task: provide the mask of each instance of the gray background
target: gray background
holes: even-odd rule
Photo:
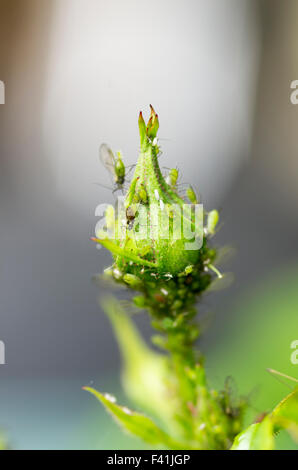
[[[228,268],[236,273],[235,286],[206,300],[204,309],[222,312],[213,318],[213,327],[203,341],[203,349],[211,348],[223,331],[233,296],[255,284],[273,269],[297,259],[297,129],[298,112],[289,100],[290,82],[298,77],[297,54],[297,2],[229,0],[170,0],[145,2],[141,0],[0,0],[0,78],[6,84],[6,104],[0,107],[1,202],[0,337],[6,344],[7,365],[0,368],[3,398],[1,402],[4,424],[18,434],[19,446],[58,446],[58,440],[40,441],[35,428],[25,442],[17,416],[30,415],[21,396],[9,405],[8,398],[19,383],[27,384],[28,400],[40,402],[37,415],[43,410],[43,387],[48,391],[47,381],[62,380],[63,386],[51,394],[53,410],[62,396],[68,395],[69,417],[84,401],[79,392],[72,392],[91,380],[102,384],[120,368],[117,347],[107,320],[97,305],[98,288],[91,283],[91,276],[110,264],[110,255],[89,242],[97,220],[94,213],[97,204],[114,200],[111,192],[93,183],[109,184],[108,176],[98,160],[98,147],[105,140],[115,149],[122,149],[127,164],[135,163],[138,152],[137,116],[140,109],[147,113],[149,102],[154,105],[159,115],[163,165],[180,167],[183,181],[193,183],[202,195],[206,209],[219,206],[224,224],[216,242],[233,244],[239,252]],[[137,320],[146,335],[151,331],[145,316]]]

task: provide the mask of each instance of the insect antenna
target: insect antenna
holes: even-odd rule
[[[278,381],[287,387],[292,390],[292,386],[291,388],[288,383],[281,379],[284,379],[282,378],[289,380],[293,382],[298,383],[298,381],[297,379],[287,375],[283,373],[270,368],[267,368],[267,372],[268,372],[274,376]]]
[[[98,185],[98,186],[102,187],[111,191],[113,190],[113,188],[105,185],[101,183],[93,183],[94,185]]]

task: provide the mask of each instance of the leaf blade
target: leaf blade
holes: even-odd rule
[[[245,430],[236,436],[231,450],[273,450],[274,448],[273,423],[271,417],[267,416],[261,423],[255,423],[251,425]]]
[[[174,440],[154,423],[150,418],[137,412],[132,411],[117,404],[96,390],[90,387],[85,387],[82,389],[89,392],[93,395],[103,404],[106,409],[123,429],[136,436],[148,443],[155,446],[172,449],[189,449],[189,447],[182,445]]]
[[[276,431],[283,429],[287,431],[296,442],[298,442],[298,386],[278,404],[274,409],[272,415],[275,421],[276,427]]]
[[[142,258],[138,256],[133,253],[129,252],[122,248],[120,246],[108,239],[100,239],[94,237],[90,239],[95,242],[100,244],[107,249],[113,254],[119,256],[120,256],[126,259],[147,267],[156,268],[157,265],[154,263]]]

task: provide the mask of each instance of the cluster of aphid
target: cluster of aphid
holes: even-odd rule
[[[198,295],[208,288],[214,275],[221,276],[213,265],[217,252],[208,246],[209,238],[214,235],[219,213],[215,210],[205,215],[206,225],[204,229],[201,249],[187,251],[183,248],[185,240],[171,241],[158,236],[154,239],[136,241],[134,232],[138,230],[135,220],[140,208],[145,208],[150,218],[150,204],[159,202],[159,212],[163,213],[175,205],[179,207],[187,202],[191,206],[200,203],[193,187],[188,186],[186,193],[187,200],[178,193],[178,172],[176,168],[170,169],[165,178],[160,170],[158,159],[160,151],[156,136],[159,125],[158,116],[151,106],[151,114],[147,127],[140,112],[139,124],[141,140],[141,150],[139,159],[125,199],[125,223],[128,229],[124,241],[117,233],[113,241],[101,237],[94,239],[112,252],[115,261],[112,267],[105,270],[105,276],[111,276],[117,281],[140,293],[133,299],[135,306],[148,310],[152,316],[156,329],[166,334],[163,339],[156,339],[162,347],[184,353],[191,351],[190,344],[198,337],[198,328],[190,321],[196,315],[195,304]],[[117,189],[123,189],[126,173],[121,153],[117,153],[115,158],[112,150],[104,143],[100,149],[100,159],[112,175]],[[114,224],[114,210],[111,206],[106,213],[107,227]]]
[[[192,187],[188,186],[183,197],[179,192],[178,179],[179,173],[177,169],[170,169],[165,177],[161,172],[158,159],[160,151],[156,135],[159,127],[158,116],[151,106],[151,115],[147,127],[140,112],[139,125],[141,146],[139,158],[129,187],[125,195],[124,216],[125,236],[121,236],[114,207],[110,205],[106,212],[106,228],[114,233],[113,238],[101,233],[93,240],[110,250],[114,258],[114,264],[103,274],[137,293],[132,300],[137,308],[149,310],[153,325],[158,334],[153,339],[154,343],[170,352],[174,372],[173,383],[169,383],[169,389],[178,396],[182,395],[177,413],[177,419],[185,422],[185,430],[194,433],[191,438],[201,442],[205,439],[204,448],[228,448],[235,434],[239,432],[244,404],[233,406],[228,391],[218,393],[208,389],[203,370],[203,359],[193,346],[199,334],[199,329],[194,320],[196,313],[195,303],[198,297],[208,288],[215,277],[222,277],[215,267],[216,250],[210,246],[210,239],[215,233],[219,216],[216,210],[203,214],[203,223],[200,248],[185,249],[185,238],[175,238],[174,216],[183,226],[186,221],[193,225],[193,209],[200,202]],[[103,144],[100,151],[102,161],[113,177],[115,188],[123,191],[125,181],[127,176],[121,153],[114,154],[107,145]],[[150,223],[153,214],[152,205],[156,206],[160,222],[154,235],[140,240],[136,235],[139,229],[138,215],[142,210]],[[168,216],[172,223],[168,238],[164,238],[163,226],[164,216]],[[179,211],[187,202],[187,212]],[[183,395],[189,396],[186,402]]]

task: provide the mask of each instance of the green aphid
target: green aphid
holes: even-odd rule
[[[124,282],[130,286],[131,288],[138,289],[143,285],[141,279],[136,276],[132,274],[126,273],[123,277]]]
[[[214,235],[217,224],[219,220],[219,214],[217,210],[211,210],[213,211],[209,212],[207,219],[207,228],[208,234]]]
[[[113,267],[111,266],[105,269],[104,270],[104,274],[106,277],[110,277],[113,276]]]
[[[126,171],[125,170],[125,166],[123,162],[122,154],[119,150],[116,154],[116,157],[115,170],[117,178],[116,180],[116,184],[122,185],[124,184]]]
[[[148,203],[148,196],[145,188],[143,184],[140,185],[134,189],[133,202],[137,203],[146,204]]]
[[[125,181],[125,166],[123,162],[122,155],[120,151],[116,153],[116,158],[111,148],[107,144],[103,143],[100,147],[100,158],[102,163],[112,176],[117,189],[122,189],[123,185]]]
[[[152,250],[151,246],[150,245],[146,245],[140,248],[140,250],[141,256],[143,257],[149,254]]]
[[[187,275],[193,272],[193,270],[194,266],[190,265],[186,267],[185,270],[185,274]]]
[[[140,185],[140,187],[137,191],[137,193],[139,197],[141,203],[146,204],[147,204],[148,200],[148,196],[145,187],[142,185]]]
[[[199,202],[199,201],[195,192],[191,185],[189,186],[186,191],[186,194],[189,200],[192,204],[198,204]]]
[[[135,296],[133,299],[134,304],[138,307],[140,308],[144,308],[146,305],[145,297],[143,296]]]
[[[173,168],[169,170],[169,173],[166,181],[172,189],[176,190],[177,186],[177,182],[179,174],[179,171],[175,168]]]
[[[137,203],[139,202],[139,198],[136,191],[136,186],[139,179],[139,177],[133,179],[130,185],[127,198],[126,205],[127,206],[133,203]]]

